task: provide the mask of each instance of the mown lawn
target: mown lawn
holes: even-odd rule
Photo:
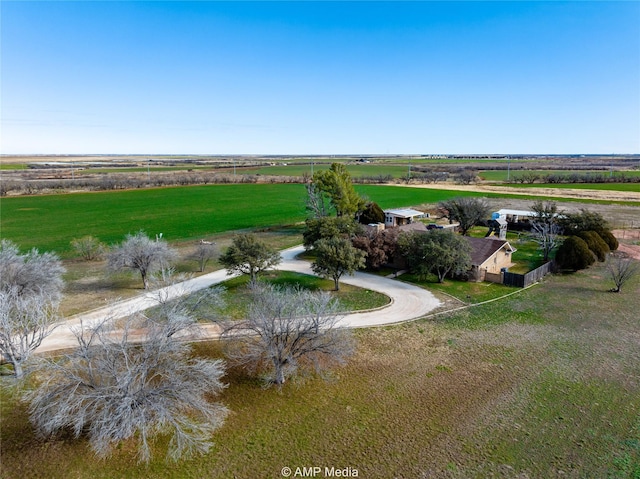
[[[460,303],[473,304],[498,298],[514,292],[514,288],[495,283],[481,282],[462,281],[447,279],[441,283],[439,283],[436,275],[430,275],[424,280],[413,274],[407,273],[400,276],[401,280],[424,287],[435,292],[441,292],[448,296],[457,299]]]
[[[571,477],[637,478],[640,473],[640,356],[638,352],[640,293],[640,277],[621,294],[610,293],[602,264],[577,274],[550,276],[542,283],[506,300],[473,307],[464,311],[397,326],[357,330],[358,351],[349,364],[323,379],[307,375],[279,389],[264,389],[262,383],[238,370],[230,370],[225,379],[229,385],[220,400],[233,411],[214,439],[217,444],[209,454],[175,464],[165,462],[160,454],[147,466],[137,465],[129,443],[123,443],[107,461],[95,460],[85,439],[75,440],[69,435],[47,440],[36,437],[27,420],[26,408],[5,388],[0,395],[2,454],[0,474],[5,478],[196,478],[278,478],[283,467],[324,466],[358,469],[358,477],[375,478]],[[216,342],[196,345],[198,355],[218,357],[221,350]]]
[[[339,301],[341,312],[357,311],[378,308],[389,304],[389,298],[383,294],[373,291],[341,283],[340,291],[334,291],[334,281],[313,276],[287,271],[269,271],[260,276],[263,280],[276,285],[298,287],[314,291],[326,291]],[[249,281],[248,276],[244,275],[226,281],[218,285],[225,289],[222,295],[225,306],[221,313],[226,317],[238,319],[245,318],[247,309],[247,288]]]

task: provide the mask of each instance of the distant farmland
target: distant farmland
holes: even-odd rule
[[[4,198],[0,200],[2,211],[0,222],[2,238],[11,239],[24,248],[32,247],[63,252],[68,250],[71,239],[90,234],[108,243],[119,241],[125,234],[143,229],[152,236],[161,233],[169,241],[196,239],[212,234],[226,231],[288,224],[303,221],[306,216],[305,204],[306,194],[304,186],[299,184],[217,185],[91,193],[83,193]],[[463,195],[470,196],[478,194],[467,192],[407,188],[387,186],[358,186],[358,191],[384,208],[434,203],[440,200]]]
[[[539,170],[517,169],[515,168],[510,171],[504,170],[486,170],[480,171],[479,176],[483,179],[489,181],[507,182],[509,177],[512,182],[525,173],[529,174],[533,173],[543,177],[549,175],[569,176],[575,174],[582,175],[594,174],[608,176],[615,178],[626,177],[636,177],[640,176],[640,170],[628,170],[622,171],[616,170],[612,172],[605,170],[555,170],[551,169],[547,170]]]

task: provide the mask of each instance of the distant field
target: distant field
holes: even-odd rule
[[[600,170],[527,170],[513,169],[509,172],[506,170],[484,170],[479,172],[479,176],[483,179],[489,181],[495,181],[504,182],[508,181],[508,175],[513,180],[525,173],[534,173],[541,176],[545,176],[550,174],[566,176],[573,174],[585,175],[586,174],[602,174],[609,176],[610,171]],[[612,176],[620,176],[635,177],[640,176],[640,170],[628,170],[626,171],[614,171]]]
[[[11,239],[22,246],[61,251],[68,250],[71,238],[91,234],[108,243],[119,241],[125,234],[143,229],[150,235],[162,233],[170,241],[200,237],[223,231],[282,224],[290,224],[305,217],[304,187],[300,185],[217,185],[204,187],[171,188],[8,198],[2,198],[2,237]]]
[[[592,190],[611,191],[634,192],[640,192],[640,183],[578,183],[556,184],[548,184],[536,183],[534,184],[513,184],[503,185],[508,187],[511,186],[515,188],[545,188],[568,189],[577,189]]]
[[[213,165],[209,166],[193,165],[185,165],[181,166],[164,166],[138,167],[90,168],[80,168],[75,170],[75,174],[93,174],[116,173],[137,173],[150,171],[151,173],[156,172],[182,171],[197,170],[209,170],[214,169]]]
[[[458,165],[465,162],[474,161],[474,166],[477,166],[478,160],[459,159],[413,158],[411,159],[377,159],[371,163],[355,163],[352,161],[346,165],[349,172],[353,178],[367,176],[390,175],[394,178],[403,178],[407,176],[411,168],[429,165],[441,164],[442,165],[451,164]],[[313,169],[310,160],[307,164],[285,165],[280,165],[242,168],[238,170],[246,174],[254,174],[280,176],[301,176],[306,173],[310,174],[314,171],[325,170],[329,168],[331,162],[319,163],[314,162]],[[526,164],[526,160],[512,161],[512,165]],[[496,159],[490,162],[505,162],[508,160]],[[416,174],[415,169],[411,169],[412,174]],[[497,169],[496,173],[501,172]]]
[[[20,170],[27,169],[27,165],[22,163],[9,163],[7,164],[0,164],[0,170]]]
[[[68,251],[70,239],[90,234],[108,243],[120,241],[124,235],[142,229],[151,235],[162,233],[170,241],[197,239],[220,232],[291,224],[305,220],[306,214],[305,206],[306,192],[302,184],[240,184],[236,185],[214,185],[50,195],[7,197],[1,198],[0,230],[2,238],[11,239],[24,248],[37,247],[44,250]],[[376,202],[383,208],[404,207],[434,204],[441,200],[459,196],[483,196],[491,198],[516,198],[525,200],[542,198],[535,195],[515,195],[393,186],[357,185],[356,190],[367,199]],[[608,204],[612,201],[591,201],[584,199],[562,199],[566,201]]]
[[[37,247],[44,250],[67,251],[71,239],[90,234],[108,243],[117,242],[126,234],[143,229],[150,235],[162,233],[170,241],[193,239],[225,231],[289,224],[304,220],[306,194],[304,186],[299,184],[217,185],[92,193],[83,193],[4,198],[0,199],[2,211],[0,223],[3,238],[11,239],[23,247]],[[416,205],[435,202],[456,196],[472,196],[476,193],[386,186],[360,186],[356,189],[363,195],[377,202],[384,208]]]
[[[377,164],[348,164],[347,169],[352,177],[373,176],[384,175],[382,176],[390,175],[395,178],[406,176],[408,172],[408,166]],[[280,176],[302,176],[306,173],[311,175],[312,171],[311,163],[305,165],[269,166],[250,168],[243,168],[237,170],[244,174],[254,174]],[[326,163],[322,164],[313,164],[313,172],[329,169],[330,164]]]

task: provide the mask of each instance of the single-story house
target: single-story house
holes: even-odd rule
[[[472,250],[471,254],[472,266],[470,272],[470,279],[477,281],[486,281],[498,283],[502,283],[502,271],[513,265],[511,256],[515,249],[510,245],[508,241],[489,237],[481,238],[469,237],[465,237],[471,246]]]
[[[416,210],[408,208],[404,209],[392,209],[384,210],[385,218],[385,228],[400,226],[412,223],[418,218],[428,218],[430,214]]]

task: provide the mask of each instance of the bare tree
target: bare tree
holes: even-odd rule
[[[281,257],[279,252],[262,241],[254,234],[239,234],[234,237],[232,244],[220,258],[220,263],[226,267],[229,275],[237,272],[250,275],[251,282],[255,282],[259,273],[275,266],[281,262]]]
[[[232,363],[243,366],[251,371],[267,371],[269,382],[281,385],[301,367],[313,367],[317,372],[333,364],[342,364],[353,351],[353,344],[350,331],[337,328],[337,302],[327,293],[315,293],[305,290],[290,288],[280,288],[266,284],[254,284],[251,289],[253,301],[249,304],[248,317],[245,321],[232,322],[226,326],[222,336],[227,342],[227,355]]]
[[[475,183],[478,179],[477,174],[474,170],[467,169],[463,169],[453,176],[456,183],[460,184],[467,185],[471,183]]]
[[[543,202],[542,200],[538,200],[532,205],[531,209],[535,214],[535,221],[539,223],[555,223],[559,216],[563,213],[558,210],[557,203],[553,201],[549,201]],[[559,227],[557,231],[560,231]]]
[[[606,269],[610,278],[614,283],[616,287],[610,290],[613,292],[619,293],[624,285],[640,271],[640,264],[632,258],[624,256],[621,254],[612,253],[608,255],[606,263]]]
[[[15,290],[15,294],[21,296],[35,294],[44,294],[53,298],[59,298],[63,285],[62,275],[65,270],[56,254],[48,252],[40,253],[35,248],[24,254],[20,254],[19,249],[14,243],[8,240],[1,240],[0,245],[0,290],[7,291]]]
[[[55,323],[59,320],[58,309],[58,301],[44,294],[18,295],[15,289],[11,291],[0,291],[0,351],[5,361],[13,365],[15,378],[21,379],[24,375],[24,365],[29,359],[33,351],[39,347],[44,339],[55,329]]]
[[[0,352],[3,360],[13,365],[15,378],[22,378],[24,374],[24,365],[30,357],[32,353],[53,330],[55,323],[59,318],[58,310],[63,284],[62,275],[64,269],[56,255],[52,253],[40,253],[35,249],[24,255],[20,254],[17,246],[9,241],[3,240],[0,245]]]
[[[203,272],[208,262],[218,256],[218,249],[215,243],[201,241],[196,247],[192,254],[189,257],[189,259],[198,262],[199,272]]]
[[[466,235],[469,230],[474,226],[489,217],[490,208],[487,202],[483,198],[467,197],[460,197],[449,200],[445,200],[438,203],[437,209],[442,218],[447,218],[451,222],[458,221],[460,230],[463,235]]]
[[[85,330],[82,325],[75,331],[79,348],[63,358],[53,361],[43,359],[39,385],[27,398],[30,402],[30,419],[42,436],[51,436],[62,430],[71,430],[76,437],[86,434],[96,455],[105,458],[120,441],[136,440],[139,462],[148,462],[151,457],[150,441],[154,436],[169,435],[167,458],[176,460],[186,455],[208,452],[211,435],[223,422],[228,410],[220,404],[210,401],[210,396],[219,394],[224,387],[221,381],[225,369],[221,360],[198,359],[192,357],[190,345],[185,340],[197,333],[197,325],[188,311],[177,305],[170,306],[164,305],[153,318],[137,315],[126,318],[122,324],[116,324],[108,318]]]
[[[71,242],[71,246],[78,255],[83,259],[87,261],[94,261],[102,258],[106,250],[105,245],[96,238],[90,235],[77,239],[74,238]]]
[[[542,250],[545,262],[548,261],[551,251],[562,242],[560,236],[561,228],[556,222],[537,221],[531,222],[531,240],[538,244],[540,250]]]
[[[149,283],[149,275],[157,271],[168,268],[171,262],[177,256],[174,250],[169,247],[165,240],[158,238],[154,240],[150,239],[142,230],[134,235],[128,234],[123,242],[119,246],[115,246],[107,255],[107,264],[109,270],[114,271],[125,269],[131,269],[140,273],[144,285],[144,289],[148,289]]]

